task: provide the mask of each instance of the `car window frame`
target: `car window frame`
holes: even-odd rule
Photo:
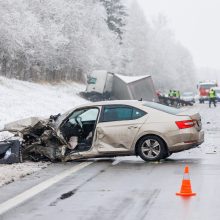
[[[95,108],[91,108],[87,109],[88,110],[84,112],[80,115],[84,114],[85,113],[89,113],[87,111],[93,110],[95,110],[93,109],[98,110],[97,115],[95,120],[82,120],[82,122],[87,121],[97,121],[99,114],[100,109],[96,107]],[[83,116],[79,116],[81,117]],[[78,116],[77,115],[77,117],[78,117]],[[84,118],[82,118],[82,119],[83,119]]]
[[[129,121],[134,121],[139,119],[147,115],[148,113],[146,111],[136,107],[130,105],[120,104],[115,104],[111,105],[103,105],[101,111],[99,121],[98,123],[105,123],[114,122]],[[139,110],[141,112],[145,113],[144,115],[138,118],[131,119],[127,120],[116,120],[108,121],[104,121],[104,112],[105,108],[132,108],[132,117],[133,117],[133,113],[134,109]]]
[[[145,101],[143,104],[144,107],[150,108],[164,113],[172,115],[177,115],[183,111],[180,109],[179,109],[169,106],[154,102]]]
[[[98,122],[99,122],[102,110],[103,109],[99,107],[101,106],[86,106],[88,107],[84,106],[86,107],[77,108],[72,111],[67,116],[62,122],[59,126],[58,130],[59,129],[68,121],[68,120],[71,115],[75,112],[80,110],[89,109],[96,109],[94,108],[98,109],[98,113],[96,121],[96,123],[95,128]]]

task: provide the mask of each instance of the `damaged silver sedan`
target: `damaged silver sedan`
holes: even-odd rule
[[[0,164],[3,159],[6,163],[6,154],[9,156],[12,151],[8,152],[12,145],[20,143],[20,148],[17,152],[17,157],[19,161],[27,159],[37,160],[67,161],[86,158],[101,157],[139,155],[144,161],[155,161],[166,158],[173,153],[189,149],[200,145],[204,140],[204,133],[201,129],[201,118],[199,113],[195,112],[185,111],[150,102],[134,101],[123,101],[107,101],[96,103],[89,103],[72,110],[62,115],[58,114],[47,119],[35,118],[31,118],[18,121],[5,125],[4,131],[8,131],[14,134],[12,142],[9,140],[0,144]],[[19,140],[14,140],[16,136]],[[2,146],[4,145],[4,151]]]

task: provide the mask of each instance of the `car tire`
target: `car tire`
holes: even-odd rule
[[[137,146],[137,153],[143,160],[148,161],[159,161],[160,159],[164,159],[168,153],[164,142],[160,137],[152,135],[147,135],[141,139]]]
[[[162,157],[161,159],[165,159],[171,156],[173,154],[167,151]]]

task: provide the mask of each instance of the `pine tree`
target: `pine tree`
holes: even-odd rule
[[[123,52],[122,69],[125,74],[132,75],[143,75],[148,73],[149,69],[149,61],[150,63],[149,56],[149,34],[150,28],[148,22],[147,22],[144,14],[137,2],[138,1],[132,1],[128,11],[127,23],[126,24],[122,47],[123,47]]]
[[[126,11],[126,7],[124,5],[121,0],[100,0],[100,2],[102,2],[106,10],[107,16],[107,17],[106,21],[109,28],[112,31],[117,35],[120,40],[122,40],[122,36],[124,31],[123,29],[125,25],[125,20],[127,15]]]

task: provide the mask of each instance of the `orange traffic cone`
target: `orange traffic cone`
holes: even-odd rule
[[[184,174],[182,182],[182,185],[179,193],[176,193],[176,195],[181,196],[195,196],[196,194],[197,193],[193,193],[191,188],[191,184],[189,176],[189,168],[187,165],[184,170]]]

